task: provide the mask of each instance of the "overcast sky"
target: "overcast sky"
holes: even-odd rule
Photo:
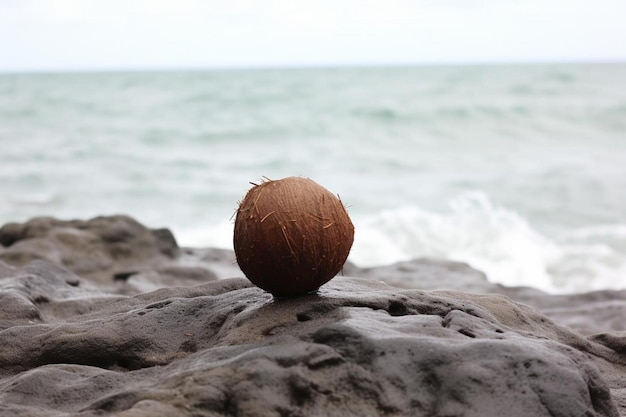
[[[0,71],[233,67],[385,64],[557,61],[626,61],[626,0],[262,0],[0,0]]]

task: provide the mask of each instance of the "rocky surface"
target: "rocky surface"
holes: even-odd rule
[[[626,416],[626,332],[622,331],[626,316],[626,292],[613,291],[556,296],[528,288],[508,288],[488,282],[482,274],[463,264],[430,260],[419,260],[366,270],[347,264],[343,276],[335,277],[316,294],[278,300],[243,279],[230,250],[179,248],[167,229],[150,230],[128,217],[116,216],[68,222],[45,218],[0,227],[0,415],[9,416],[469,416]]]

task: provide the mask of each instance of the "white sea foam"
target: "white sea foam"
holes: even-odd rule
[[[558,262],[551,266],[551,273],[557,286],[562,287],[569,291],[582,291],[626,288],[626,224],[615,224],[584,227],[565,233],[558,238],[561,250],[561,255]]]
[[[186,247],[209,247],[231,249],[233,248],[233,223],[230,221],[224,220],[205,225],[198,225],[194,228],[182,226],[174,229],[176,238],[179,244]]]
[[[521,216],[512,210],[493,204],[485,194],[480,192],[470,192],[461,195],[451,201],[447,210],[443,212],[428,211],[416,206],[407,206],[356,219],[357,233],[350,260],[361,266],[372,266],[423,257],[441,258],[465,262],[486,273],[490,280],[512,286],[530,286],[552,292],[568,292],[625,287],[620,277],[624,276],[626,263],[622,255],[607,245],[594,243],[585,238],[577,242],[566,239],[557,242],[539,233]],[[614,232],[621,236],[624,230],[618,227],[593,229],[599,232]],[[595,235],[591,229],[573,234],[580,238]]]

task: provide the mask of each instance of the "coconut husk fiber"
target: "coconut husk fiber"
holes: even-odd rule
[[[338,197],[311,179],[296,177],[289,177],[279,180],[269,180],[254,186],[249,190],[240,204],[236,215],[233,241],[238,265],[251,282],[276,296],[289,296],[305,294],[316,290],[335,276],[342,268],[347,258],[354,239],[354,227],[343,204]]]

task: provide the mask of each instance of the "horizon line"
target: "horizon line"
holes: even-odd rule
[[[122,66],[100,67],[93,66],[77,67],[59,67],[23,68],[0,68],[0,75],[73,74],[124,73],[192,72],[227,71],[287,70],[331,69],[404,68],[433,67],[469,67],[492,66],[523,66],[546,65],[603,65],[626,64],[626,58],[588,59],[571,59],[542,60],[538,59],[518,60],[495,60],[453,61],[377,62],[329,63],[285,63],[249,64],[227,64],[169,65],[137,66]]]

